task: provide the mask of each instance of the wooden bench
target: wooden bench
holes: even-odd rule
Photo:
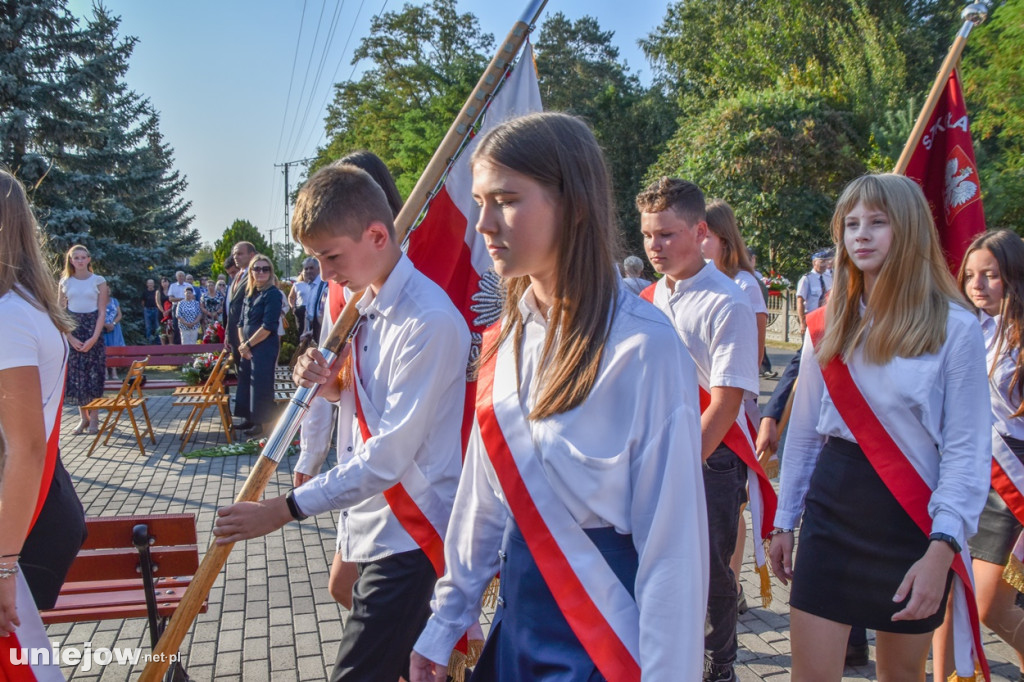
[[[151,644],[154,648],[169,618],[177,607],[199,565],[195,517],[191,514],[161,514],[157,515],[86,518],[88,537],[71,567],[54,608],[40,613],[45,624],[148,617]],[[188,680],[184,668],[177,661],[168,672],[167,680]],[[200,612],[207,612],[208,605],[205,601]]]
[[[219,353],[223,348],[223,344],[199,344],[183,345],[110,346],[106,348],[106,367],[127,368],[134,361],[149,356],[149,366],[168,366],[181,367],[191,363],[196,355],[204,353]],[[152,380],[148,379],[143,386],[147,389],[171,389],[190,385],[182,379],[177,380],[171,379]],[[120,380],[107,380],[104,386],[105,390],[117,390],[121,385]]]

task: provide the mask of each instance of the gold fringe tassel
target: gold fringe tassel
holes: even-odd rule
[[[500,576],[495,576],[484,591],[482,598],[482,606],[485,608],[495,608],[497,605],[497,601],[499,594],[500,580]]]
[[[763,565],[756,568],[760,578],[760,594],[762,603],[762,607],[766,609],[770,607],[772,603],[772,595],[771,582],[767,562]]]
[[[1003,580],[1019,592],[1024,593],[1024,564],[1015,556],[1011,554],[1010,559],[1002,575]]]
[[[954,672],[947,677],[947,682],[977,682],[978,679],[981,673],[980,669],[976,669],[975,674],[970,677],[966,677],[958,676],[956,672]]]
[[[479,659],[483,649],[484,643],[482,640],[469,640],[468,645],[468,652],[465,654],[457,650],[453,650],[448,663],[448,675],[453,682],[465,682],[467,670],[475,666]]]

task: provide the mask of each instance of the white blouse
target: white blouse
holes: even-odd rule
[[[551,486],[582,528],[613,527],[620,533],[631,533],[640,560],[634,591],[640,615],[640,663],[644,680],[699,679],[703,656],[703,639],[708,579],[707,519],[701,471],[699,406],[694,365],[667,319],[622,286],[596,383],[586,401],[573,410],[528,424]],[[444,663],[458,640],[479,614],[481,593],[498,569],[503,530],[510,511],[476,425],[472,435],[446,541],[446,573],[438,583],[431,606],[434,613],[414,649],[430,660]],[[521,407],[527,412],[536,400],[532,388],[548,325],[528,289],[519,304],[525,320],[519,375]]]
[[[1021,400],[1016,388],[1012,397],[1010,393],[1010,385],[1016,366],[1019,349],[1004,349],[997,359],[997,333],[1001,316],[992,317],[981,311],[980,317],[987,350],[987,367],[991,371],[990,382],[991,411],[996,430],[1002,435],[1024,441],[1024,419],[1010,416],[1019,408]]]
[[[933,532],[949,533],[963,546],[976,531],[978,519],[989,490],[991,453],[989,392],[985,369],[984,341],[976,318],[964,308],[951,302],[946,326],[947,338],[938,353],[910,358],[896,357],[884,366],[866,364],[859,349],[850,361],[851,373],[859,365],[861,374],[871,376],[874,381],[856,384],[897,444],[922,427],[936,446],[935,459],[923,476],[933,491],[928,506]],[[828,392],[808,332],[805,336],[791,420],[784,446],[779,501],[774,525],[784,528],[797,528],[812,474],[826,437],[835,437],[857,442],[852,432],[840,416]],[[919,423],[901,422],[908,414]]]
[[[88,278],[80,279],[73,277],[64,277],[60,280],[59,285],[67,300],[67,309],[74,313],[89,313],[98,311],[99,291],[99,286],[106,282],[103,277],[92,273]]]
[[[743,291],[747,298],[755,315],[759,314],[763,314],[767,315],[768,311],[763,292],[754,275],[747,271],[740,269],[734,278],[734,281]]]

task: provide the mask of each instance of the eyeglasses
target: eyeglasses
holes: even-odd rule
[[[255,266],[251,269],[256,273],[266,273],[268,274],[272,272],[272,267],[268,265],[269,266]]]

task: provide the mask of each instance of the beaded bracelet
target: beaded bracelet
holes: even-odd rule
[[[794,529],[780,528],[775,528],[769,532],[768,536],[769,538],[773,537],[777,535],[786,534],[790,534],[794,533]]]
[[[7,568],[0,564],[0,579],[4,579],[12,577],[17,574],[19,569],[16,563],[11,568]]]

